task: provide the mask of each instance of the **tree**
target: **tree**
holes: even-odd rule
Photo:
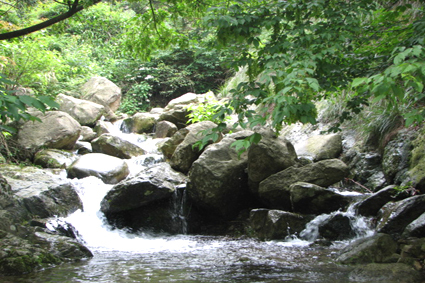
[[[0,34],[0,40],[10,39],[23,36],[46,28],[52,25],[62,21],[71,17],[80,11],[87,7],[95,4],[101,2],[101,0],[88,0],[84,1],[76,0],[64,2],[55,1],[61,4],[65,5],[68,7],[67,11],[53,18],[44,21],[38,24],[33,25],[29,27]]]

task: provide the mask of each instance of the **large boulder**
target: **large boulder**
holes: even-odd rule
[[[188,114],[191,112],[188,110],[186,105],[177,105],[173,107],[174,108],[164,110],[164,111],[160,116],[159,121],[168,121],[176,125],[179,129],[184,128],[189,120]]]
[[[105,111],[105,106],[90,101],[79,99],[69,96],[60,93],[57,97],[57,101],[60,105],[59,110],[65,112],[69,114],[83,126],[94,126],[97,120],[99,120]]]
[[[341,240],[346,240],[354,237],[356,234],[351,224],[352,218],[349,216],[338,213],[332,215],[319,225],[318,228],[319,235],[324,238],[332,241]]]
[[[41,122],[28,121],[19,127],[17,137],[18,143],[25,148],[37,149],[43,147],[62,149],[72,149],[74,146],[80,135],[81,125],[67,113],[60,111],[49,111],[44,114],[38,111],[31,114],[33,115],[41,120]]]
[[[382,216],[379,221],[377,226],[377,230],[382,233],[397,234],[401,234],[404,230],[409,224],[420,216],[425,212],[425,195],[417,195],[397,202],[393,204],[389,204],[385,205],[382,209]]]
[[[425,213],[422,213],[419,217],[406,226],[406,227],[403,232],[402,236],[407,238],[408,237],[416,237],[421,238],[425,237]],[[425,254],[425,249],[424,252]]]
[[[297,159],[297,155],[293,146],[289,141],[282,137],[279,137],[270,131],[262,131],[261,133],[262,137],[259,143],[251,145],[248,151],[248,174],[251,190],[256,194],[258,190],[258,184],[269,176],[296,164]]]
[[[285,239],[287,236],[294,235],[301,232],[305,227],[305,226],[311,219],[311,217],[304,216],[284,211],[277,210],[261,209],[255,209],[250,211],[250,226],[255,234],[256,237],[262,240]]]
[[[306,214],[319,214],[328,213],[339,210],[344,208],[348,205],[349,201],[347,198],[342,195],[330,190],[313,184],[302,182],[298,182],[290,185],[290,199],[292,206],[292,211],[299,213]]]
[[[302,167],[291,167],[272,175],[264,180],[259,185],[259,196],[261,201],[269,208],[280,209],[288,211],[292,210],[290,198],[291,185],[297,182],[304,182],[314,184],[323,187],[327,187],[336,183],[344,179],[349,173],[347,165],[339,159],[328,159],[316,163],[312,163]]]
[[[172,168],[181,172],[187,173],[195,160],[200,156],[201,152],[198,147],[194,146],[195,144],[203,138],[203,133],[216,127],[217,126],[215,123],[208,121],[204,121],[190,125],[185,128],[189,131],[184,137],[183,141],[176,147],[170,161]],[[212,141],[209,142],[212,143]]]
[[[101,210],[105,215],[109,223],[119,228],[129,228],[135,231],[140,230],[173,233],[183,233],[184,216],[177,213],[180,209],[179,195],[180,189],[184,189],[186,178],[183,174],[175,171],[166,163],[161,163],[141,172],[135,177],[115,185],[104,198],[101,203]]]
[[[167,110],[175,108],[178,105],[188,105],[193,103],[197,103],[199,101],[198,99],[198,95],[194,93],[186,93],[186,94],[171,100],[167,105],[164,110],[167,111]]]
[[[225,138],[220,142],[209,146],[193,164],[189,174],[189,181],[187,185],[187,191],[196,206],[211,215],[215,215],[227,219],[235,217],[241,209],[246,208],[251,200],[251,195],[248,188],[246,172],[247,158],[246,153],[239,156],[235,149],[229,146],[237,140],[230,138]]]
[[[47,171],[33,167],[22,167],[11,165],[1,165],[0,172],[11,186],[15,197],[21,202],[30,213],[41,218],[51,217],[56,215],[65,216],[83,207],[80,199],[69,180],[52,174]]]
[[[189,131],[187,128],[182,128],[172,135],[170,139],[166,140],[159,148],[160,150],[164,155],[167,160],[170,160],[179,144],[182,143]]]
[[[106,111],[106,117],[111,120],[115,119],[113,112],[117,111],[120,105],[121,99],[121,89],[116,85],[112,82],[106,78],[102,77],[93,77],[82,86],[81,90],[84,99],[97,103],[104,106]]]
[[[93,151],[97,153],[102,153],[116,157],[124,159],[129,159],[133,157],[138,156],[145,154],[144,150],[138,146],[118,136],[110,134],[103,134],[91,142]]]
[[[423,128],[422,130],[415,140],[412,142],[413,146],[413,150],[411,152],[411,156],[409,169],[408,173],[412,181],[412,186],[424,193],[425,191],[425,131]]]
[[[115,184],[124,179],[129,175],[129,168],[126,162],[116,157],[115,157],[100,153],[90,153],[82,156],[72,164],[68,169],[68,178],[77,178],[81,179],[90,176],[94,176],[99,178],[103,181],[108,184]]]
[[[390,235],[380,233],[375,235],[357,240],[351,243],[345,248],[341,252],[336,261],[346,264],[353,264],[376,263],[380,263],[384,262],[390,258],[397,250],[398,245],[392,238]]]
[[[101,211],[107,215],[109,214],[138,208],[162,199],[166,199],[171,197],[175,190],[175,186],[183,184],[186,180],[186,178],[182,173],[176,172],[166,163],[161,163],[141,172],[136,176],[130,179],[121,182],[113,187],[104,198],[101,203]]]

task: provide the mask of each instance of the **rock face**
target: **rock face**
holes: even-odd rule
[[[186,128],[188,131],[181,143],[177,146],[172,155],[170,162],[172,168],[181,172],[187,173],[195,160],[200,156],[201,152],[197,147],[194,147],[195,143],[202,139],[202,132],[209,130],[217,126],[214,122],[207,121],[202,122],[190,125]]]
[[[124,159],[129,159],[132,157],[142,155],[146,152],[141,148],[134,144],[117,136],[110,134],[103,134],[91,142],[92,146],[93,152],[102,153],[116,157]]]
[[[340,255],[337,260],[338,261],[345,264],[376,263],[380,263],[384,262],[396,252],[397,248],[397,243],[392,239],[390,235],[386,234],[377,234],[372,236],[365,238],[360,239],[353,242],[344,249],[342,250]]]
[[[348,216],[340,214],[335,214],[330,217],[325,221],[319,225],[318,230],[319,228],[319,234],[324,238],[332,241],[341,240],[346,240],[354,237],[356,234],[351,225],[351,220]]]
[[[83,98],[87,100],[91,101],[104,106],[106,110],[106,115],[108,119],[115,118],[113,113],[119,108],[121,100],[121,89],[112,82],[106,78],[102,77],[93,77],[82,86],[81,90],[83,94]]]
[[[68,178],[77,178],[81,179],[90,176],[94,176],[99,178],[108,184],[115,184],[124,179],[128,176],[129,172],[128,166],[126,162],[118,158],[104,154],[100,153],[90,153],[80,157],[79,159],[72,164],[68,170]]]
[[[337,159],[328,159],[316,163],[312,163],[302,167],[291,167],[270,176],[260,183],[259,188],[259,196],[262,202],[270,208],[286,210],[287,211],[291,211],[292,207],[290,200],[291,185],[297,182],[304,182],[313,184],[324,187],[327,187],[340,181],[349,174],[348,168],[345,163]]]
[[[224,138],[221,142],[209,146],[193,164],[189,174],[189,181],[187,185],[187,192],[194,202],[200,209],[216,215],[222,218],[228,219],[233,217],[251,201],[251,195],[248,188],[245,170],[247,162],[247,157],[245,153],[239,157],[236,151],[229,146],[236,140],[229,138]]]
[[[186,126],[189,119],[188,116],[189,112],[186,105],[177,105],[172,108],[168,109],[168,107],[160,116],[159,121],[168,121],[174,124],[180,129],[184,128]]]
[[[160,147],[161,152],[162,152],[167,160],[171,159],[171,158],[175,151],[177,147],[184,139],[187,134],[188,134],[189,130],[185,128],[179,130],[169,139],[161,146]]]
[[[305,227],[305,226],[311,219],[311,217],[304,216],[288,212],[277,210],[259,209],[255,209],[250,211],[250,224],[256,236],[261,240],[285,239],[285,237],[301,232]]]
[[[90,101],[78,99],[70,96],[67,96],[63,94],[59,94],[57,97],[58,102],[60,106],[59,110],[67,113],[77,121],[83,126],[91,126],[91,127],[95,125],[97,120],[99,120],[105,111],[105,106]]]
[[[404,194],[399,194],[395,189],[395,185],[391,185],[386,187],[371,195],[367,198],[359,203],[356,207],[357,213],[366,216],[376,216],[381,208],[387,203],[391,201],[395,201],[400,200],[407,196]]]
[[[60,149],[72,149],[80,135],[81,125],[67,113],[60,111],[49,111],[44,114],[40,112],[31,113],[43,122],[34,122],[30,121],[26,122],[19,128],[17,136],[18,143],[25,148],[39,148],[44,147]]]
[[[248,174],[251,190],[256,194],[258,190],[258,184],[269,176],[296,164],[297,159],[297,155],[293,146],[289,141],[282,137],[278,137],[273,133],[263,131],[265,132],[261,132],[262,138],[258,144],[252,144],[248,151]]]

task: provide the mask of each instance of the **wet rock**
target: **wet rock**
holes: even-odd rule
[[[92,146],[90,142],[77,141],[74,147],[74,150],[76,150],[78,155],[83,155],[88,153],[92,153],[93,151]]]
[[[409,224],[408,224],[403,232],[402,236],[405,237],[425,237],[425,213],[423,213],[417,218]]]
[[[203,132],[211,129],[217,126],[215,123],[208,121],[197,123],[190,125],[185,128],[189,131],[184,137],[183,141],[176,147],[170,161],[172,168],[181,172],[187,173],[195,160],[197,160],[201,153],[198,147],[194,147],[195,143],[199,141],[203,138]],[[212,141],[209,142],[212,143]]]
[[[313,184],[302,182],[298,182],[290,185],[290,199],[292,206],[292,211],[299,213],[306,214],[316,214],[329,213],[343,208],[347,206],[349,202],[347,198],[342,195],[330,190]]]
[[[105,183],[110,184],[115,184],[127,177],[129,173],[129,169],[127,163],[119,158],[100,153],[90,153],[82,156],[69,167],[68,172],[68,178],[77,178],[81,179],[90,176],[94,176],[102,179]]]
[[[423,271],[424,267],[423,265],[425,258],[425,238],[417,238],[414,237],[410,238],[406,238],[399,240],[400,247],[401,251],[400,257],[398,260],[399,263],[404,263],[409,265],[415,268],[415,269]]]
[[[189,130],[185,128],[178,130],[171,138],[166,141],[159,147],[160,151],[164,154],[165,158],[169,160],[172,156],[174,154],[175,150],[179,144],[183,141],[185,137],[189,132]]]
[[[39,149],[43,147],[61,149],[72,149],[80,135],[81,127],[79,123],[67,113],[60,111],[49,111],[44,114],[40,112],[30,113],[41,120],[41,122],[28,121],[19,127],[17,137],[18,142],[22,147],[27,148]]]
[[[126,129],[122,132],[129,133],[135,133],[139,134],[146,133],[152,133],[156,124],[156,120],[154,116],[149,113],[136,113],[131,117],[124,119],[121,129]]]
[[[82,208],[81,201],[78,196],[69,180],[52,174],[44,170],[33,167],[27,167],[21,168],[18,166],[8,165],[0,166],[0,171],[10,185],[13,189],[14,196],[21,202],[30,213],[39,217],[44,218],[56,215],[64,216],[77,210]]]
[[[421,282],[423,277],[421,273],[415,270],[415,269],[408,265],[400,263],[390,263],[386,264],[378,263],[373,263],[364,265],[357,267],[350,273],[348,278],[350,282],[395,282],[414,283]]]
[[[353,238],[356,234],[354,230],[351,225],[351,221],[350,217],[345,215],[340,214],[336,214],[331,217],[326,220],[326,221],[319,225],[319,234],[324,238],[332,241],[343,240]]]
[[[256,237],[262,240],[285,239],[287,236],[296,234],[300,232],[304,229],[306,224],[311,220],[311,217],[304,216],[284,211],[279,210],[259,209],[255,209],[250,211],[250,225],[254,232]]]
[[[106,111],[105,116],[111,121],[117,119],[113,113],[113,112],[117,111],[120,105],[121,99],[121,89],[116,85],[112,82],[106,78],[102,77],[93,77],[82,86],[81,91],[84,99],[97,103],[104,106]]]
[[[401,234],[404,230],[409,224],[420,216],[425,212],[425,195],[418,195],[397,202],[391,205],[387,205],[382,208],[383,212],[377,226],[377,230],[381,233],[397,234]]]
[[[397,243],[393,240],[391,236],[387,234],[380,233],[375,235],[357,240],[351,243],[345,248],[341,252],[341,253],[337,259],[338,262],[345,264],[352,264],[375,263],[381,263],[386,261],[390,257],[397,251]]]
[[[105,107],[97,103],[85,100],[79,99],[69,96],[60,93],[57,97],[57,101],[60,105],[59,110],[67,113],[76,120],[83,126],[94,126],[97,120],[99,120],[105,111]]]
[[[313,184],[324,187],[327,187],[340,181],[349,174],[348,167],[341,161],[337,159],[329,159],[306,165],[299,168],[295,167],[291,167],[270,176],[260,183],[259,188],[259,196],[262,202],[270,208],[281,209],[287,211],[291,211],[292,207],[290,200],[290,195],[291,185],[297,182],[304,182]]]
[[[118,136],[110,134],[103,134],[91,142],[93,150],[93,152],[101,153],[113,156],[124,159],[130,159],[131,157],[138,156],[145,154],[144,150],[138,146]]]
[[[34,157],[34,164],[41,166],[44,168],[66,168],[74,162],[78,157],[73,153],[68,151],[55,149],[46,149],[37,152]]]
[[[93,257],[93,255],[89,249],[80,243],[76,240],[68,237],[56,235],[49,234],[44,232],[36,232],[35,235],[49,245],[49,250],[51,255],[55,256],[63,260],[73,260]]]
[[[187,191],[196,206],[212,215],[216,215],[228,219],[236,216],[240,210],[246,207],[251,200],[251,195],[248,188],[246,172],[247,157],[245,153],[239,156],[235,149],[229,146],[236,140],[229,138],[225,138],[220,142],[209,146],[193,164],[189,174],[189,181],[187,185]]]
[[[391,201],[395,201],[400,200],[407,197],[406,195],[400,193],[395,189],[395,185],[391,185],[386,187],[371,195],[363,201],[359,202],[356,208],[357,213],[364,216],[376,216],[381,208],[387,203]]]
[[[133,178],[121,182],[113,187],[104,198],[101,203],[101,211],[106,214],[118,212],[138,208],[162,199],[170,198],[174,192],[176,186],[185,183],[186,177],[182,174],[173,170],[167,163],[161,163],[141,172]]]
[[[99,136],[103,134],[110,133],[110,128],[107,122],[100,120],[98,120],[94,128],[93,129],[97,136]]]
[[[276,173],[296,164],[297,155],[293,146],[289,141],[282,137],[279,137],[270,131],[262,130],[261,133],[262,137],[259,143],[251,145],[248,151],[248,175],[251,189],[254,193],[258,193],[258,187],[259,183],[271,175]]]
[[[156,128],[155,134],[155,138],[164,138],[173,136],[178,130],[177,126],[170,122],[166,121],[161,121],[157,123]]]

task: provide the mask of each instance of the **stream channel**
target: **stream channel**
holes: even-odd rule
[[[192,235],[155,235],[143,233],[136,234],[116,229],[107,225],[103,215],[100,211],[100,202],[111,187],[95,177],[72,180],[83,202],[84,211],[77,211],[63,220],[74,226],[78,232],[80,239],[94,254],[93,258],[78,262],[68,263],[27,275],[4,277],[2,282],[115,282],[376,282],[381,280],[370,275],[361,274],[356,266],[347,266],[338,264],[334,261],[341,249],[347,245],[349,241],[335,242],[330,246],[311,245],[316,237],[318,223],[326,219],[328,215],[320,215],[308,225],[299,238],[295,236],[281,241],[259,241],[255,239]],[[145,166],[149,166],[145,160],[159,161],[161,157],[155,149],[155,141],[147,138],[140,146],[150,153],[142,158],[130,159],[132,175],[138,172]],[[356,217],[354,224],[360,238],[373,233],[361,218]],[[336,212],[352,214],[350,210],[346,212]],[[131,140],[131,134],[126,136]]]

